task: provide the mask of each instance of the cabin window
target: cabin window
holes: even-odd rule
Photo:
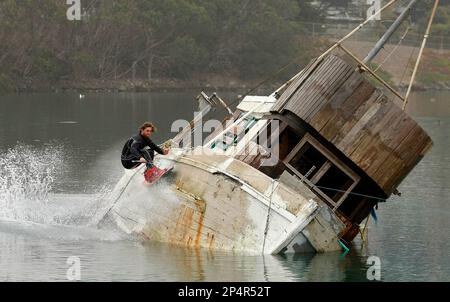
[[[211,150],[217,147],[223,150],[223,151],[227,151],[230,146],[236,146],[239,142],[248,132],[256,123],[258,120],[252,116],[248,116],[241,121],[241,122],[237,124],[228,131],[223,134],[221,138],[217,139],[211,146]],[[241,118],[243,114],[237,119],[237,120]]]
[[[351,191],[356,185],[360,179],[357,175],[315,139],[310,134],[306,134],[298,144],[283,161],[289,172],[296,176],[313,190],[335,210],[346,198]]]
[[[310,180],[313,176],[317,174],[318,170],[327,162],[327,158],[315,148],[307,141],[294,156],[289,160],[289,164],[304,176],[305,178]]]
[[[297,145],[301,138],[300,134],[299,134],[286,124],[287,123],[281,122],[279,130],[279,137],[272,137],[271,123],[269,123],[268,131],[270,146],[273,150],[278,147],[279,157],[279,161],[274,165],[268,165],[262,164],[259,169],[259,170],[267,175],[272,178],[278,179],[286,169],[283,161],[289,154],[293,148]]]

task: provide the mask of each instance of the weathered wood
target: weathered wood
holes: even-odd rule
[[[382,105],[380,96],[377,98],[369,98],[369,102],[362,104],[361,110],[358,110],[355,114],[354,122],[351,120],[351,127],[347,127],[347,131],[343,133],[344,137],[336,143],[336,146],[345,154],[349,157],[352,153],[362,142],[365,136],[370,135],[370,134],[364,126],[368,123],[368,121],[374,117],[380,109]]]
[[[311,107],[313,107],[317,100],[322,95],[326,94],[327,90],[331,90],[334,83],[339,81],[344,71],[345,73],[346,65],[342,64],[337,64],[336,58],[333,58],[333,60],[329,60],[326,65],[324,61],[323,67],[321,65],[321,70],[314,74],[316,77],[311,77],[306,81],[310,81],[313,86],[309,88],[303,87],[297,91],[302,93],[299,95],[295,95],[292,97],[303,98],[302,102],[297,104],[301,105],[301,109],[303,114],[304,119],[307,120],[308,115],[307,112]],[[296,107],[296,112],[298,112]]]
[[[321,64],[323,60],[321,60],[313,59],[307,66],[292,84],[288,86],[288,87],[278,100],[278,101],[274,106],[273,110],[277,111],[283,109],[286,103],[292,95],[303,83],[306,78]]]
[[[313,84],[312,80],[316,79],[318,75],[323,73],[331,63],[332,59],[334,58],[328,58],[324,60],[319,62],[318,62],[314,66],[314,70],[311,69],[309,72],[304,74],[302,78],[297,81],[292,85],[290,86],[294,86],[292,90],[293,91],[289,96],[285,93],[281,96],[280,101],[275,104],[274,109],[275,110],[277,110],[276,106],[277,107],[278,107],[280,102],[282,101],[286,94],[286,100],[287,101],[291,98],[297,93],[299,89],[303,89],[304,88],[309,87]],[[284,103],[286,106],[287,102]]]
[[[295,90],[289,97],[286,101],[286,105],[290,104],[289,100],[294,99],[299,99],[304,100],[305,96],[303,94],[307,91],[314,91],[312,90],[313,88],[315,83],[318,79],[318,75],[322,74],[327,67],[330,63],[329,59],[321,64],[316,68],[317,72],[308,74],[308,77],[305,76],[300,86],[298,86]],[[282,110],[290,110],[289,106],[285,106]],[[274,105],[277,106],[278,102]],[[284,95],[283,93],[282,98]]]
[[[332,113],[326,109],[328,108],[324,108],[326,103],[327,103],[326,99],[322,98],[315,103],[316,104],[314,108],[309,108],[305,107],[304,109],[305,110],[300,113],[304,121],[310,124],[315,128],[319,128],[328,121],[328,119],[331,114]],[[297,113],[300,111],[297,109],[292,109],[293,112]],[[315,115],[310,115],[314,111]],[[335,91],[335,89],[333,89],[333,94]],[[318,112],[320,114],[316,114]]]
[[[311,118],[315,118],[318,112],[322,112],[322,108],[327,105],[331,105],[332,107],[331,109],[337,110],[342,104],[357,88],[362,82],[362,79],[357,72],[351,70],[351,71],[346,80],[338,89],[335,93],[331,98],[329,104],[322,104],[322,106],[318,106],[314,111],[310,113]]]
[[[315,184],[319,181],[326,172],[332,167],[332,163],[329,161],[327,161],[316,173],[311,179],[311,182]]]
[[[335,116],[330,121],[332,124],[335,119],[339,125],[338,131],[333,138],[330,138],[330,142],[337,146],[344,144],[344,139],[349,139],[349,132],[355,125],[362,116],[373,104],[380,96],[380,92],[375,90],[372,85],[367,82],[363,82],[359,89],[349,98],[345,102],[342,108],[338,113],[340,113],[339,116]]]
[[[380,166],[375,175],[380,181],[383,186],[392,189],[394,189],[405,176],[411,171],[414,166],[422,156],[422,152],[431,141],[426,133],[419,127],[414,127],[402,143],[393,151],[393,155],[388,159],[386,164],[398,167],[395,169],[387,170]]]
[[[370,83],[357,71],[350,65],[340,58],[331,55],[324,58],[323,62],[313,71],[308,74],[295,88],[289,87],[291,95],[281,97],[285,99],[283,104],[275,104],[273,113],[283,114],[287,110],[318,131],[322,138],[333,144],[341,153],[336,156],[344,155],[370,176],[387,195],[391,194],[395,185],[407,174],[422,156],[424,151],[430,146],[431,140],[419,125]]]
[[[365,98],[370,94],[372,90],[363,84],[363,80],[358,73],[354,73],[346,82],[336,94],[331,102],[323,107],[323,109],[319,112],[315,113],[314,118],[310,123],[317,129],[319,129],[323,136],[330,141],[340,133],[342,127],[345,122],[357,107],[352,100],[360,100]],[[344,106],[349,102],[351,106]]]
[[[351,86],[355,82],[355,77],[358,77],[362,82],[361,76],[356,73],[352,73],[352,76],[342,85],[340,89],[333,98],[327,103],[323,104],[320,111],[316,111],[313,117],[309,120],[312,126],[317,129],[321,129],[327,124],[333,124],[337,117],[342,118],[348,118],[348,114],[341,115],[338,111],[339,106],[338,106],[340,98],[345,96],[350,92]],[[347,85],[350,85],[350,87],[347,88]]]
[[[332,100],[337,92],[353,73],[353,68],[350,67],[343,64],[343,68],[338,72],[340,73],[335,75],[336,79],[337,80],[333,80],[333,78],[323,85],[327,86],[312,97],[313,102],[307,107],[310,107],[305,110],[305,121],[309,122],[316,112],[318,112],[326,103],[324,99],[328,100]]]
[[[374,143],[372,156],[366,156],[365,163],[364,163],[367,167],[367,172],[369,175],[373,175],[385,161],[389,156],[403,141],[411,130],[415,127],[415,123],[410,119],[405,118],[399,119],[397,117],[400,113],[401,109],[399,107],[395,106],[393,110],[394,114],[386,123],[384,126],[384,131],[379,131],[379,139]]]
[[[339,87],[346,78],[346,77],[351,71],[348,65],[347,65],[336,57],[332,56],[326,59],[322,65],[318,68],[316,72],[307,79],[304,84],[304,85],[290,98],[297,101],[287,103],[285,109],[295,113],[305,121],[309,120],[308,116],[309,112],[314,111],[315,106],[325,103],[329,98]]]
[[[386,125],[387,120],[392,122],[392,118],[396,116],[397,112],[396,112],[390,107],[387,99],[383,98],[378,100],[380,107],[378,111],[363,125],[363,129],[358,133],[362,136],[360,142],[354,150],[349,151],[350,156],[355,163],[359,166],[365,170],[368,168],[368,163],[366,163],[366,160],[370,155],[373,150],[373,145],[380,144],[384,145],[384,142],[380,142],[379,132],[390,125]]]

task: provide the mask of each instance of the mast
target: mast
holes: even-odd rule
[[[398,28],[409,15],[412,8],[417,2],[417,0],[412,0],[405,9],[396,20],[385,33],[376,44],[374,47],[363,61],[366,64],[371,62],[377,55]]]

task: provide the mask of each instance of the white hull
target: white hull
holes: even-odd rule
[[[247,253],[264,254],[276,254],[282,252],[316,252],[338,250],[337,234],[345,227],[326,206],[320,206],[320,202],[312,192],[303,195],[281,183],[272,179],[250,166],[235,159],[221,155],[202,156],[182,154],[180,150],[173,150],[170,157],[157,157],[155,161],[159,167],[174,166],[173,170],[153,185],[149,185],[144,182],[143,173],[144,167],[126,172],[114,191],[116,202],[110,213],[120,228],[129,233],[135,233],[147,240],[164,242],[191,247],[199,247],[216,250],[242,251]]]

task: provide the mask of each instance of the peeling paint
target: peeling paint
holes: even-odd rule
[[[280,183],[274,187],[266,176],[255,182],[256,176],[251,184],[235,177],[233,173],[258,176],[262,173],[248,165],[236,163],[234,158],[228,158],[226,171],[212,174],[210,170],[218,171],[217,167],[207,166],[213,165],[224,158],[195,158],[196,161],[203,160],[201,164],[183,160],[182,156],[175,165],[176,173],[169,188],[179,200],[174,203],[166,203],[150,199],[141,207],[134,207],[131,212],[127,207],[134,194],[128,194],[140,185],[140,175],[132,176],[129,188],[126,189],[122,199],[114,209],[120,216],[115,217],[121,227],[141,233],[143,240],[155,240],[188,247],[199,248],[232,250],[258,254],[263,252],[262,243],[265,237],[267,247],[272,246],[277,242],[283,242],[283,237],[296,235],[285,231],[293,228],[293,223],[303,207],[308,203],[307,199]],[[314,248],[320,251],[327,249],[331,238],[337,235],[331,227],[317,229],[318,218],[311,221],[304,231],[312,236],[305,236]],[[296,247],[289,250],[302,250],[301,243],[310,244],[300,237]],[[270,222],[265,231],[270,206]],[[322,217],[319,222],[329,223]],[[128,220],[128,216],[137,221]],[[316,236],[319,231],[318,238],[308,238]]]

